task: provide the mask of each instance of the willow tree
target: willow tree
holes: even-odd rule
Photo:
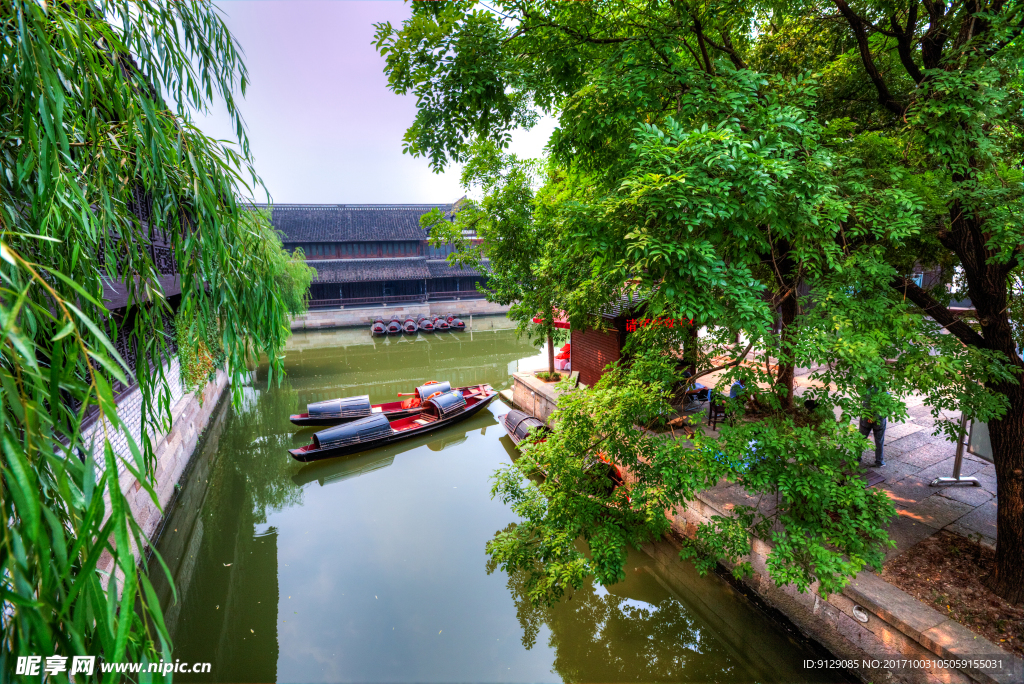
[[[533,529],[491,546],[510,566],[535,572],[536,586],[556,595],[567,578],[594,571],[602,581],[618,578],[622,546],[643,538],[660,504],[684,504],[701,488],[725,476],[756,496],[780,497],[780,508],[742,510],[736,517],[705,526],[687,551],[705,563],[743,558],[752,532],[775,541],[769,568],[775,581],[835,590],[863,565],[881,562],[887,516],[879,502],[853,494],[848,477],[865,442],[848,439],[848,421],[862,415],[906,416],[906,396],[921,391],[935,416],[961,408],[990,423],[998,482],[997,593],[1017,602],[1024,597],[1024,400],[1012,317],[1020,314],[1012,294],[1022,268],[1020,72],[1024,7],[1020,2],[869,2],[852,9],[844,0],[778,3],[764,9],[733,1],[568,3],[509,0],[489,11],[469,2],[418,4],[400,30],[382,23],[376,38],[394,91],[417,94],[419,112],[406,134],[406,149],[439,167],[466,158],[469,140],[487,138],[504,145],[514,127],[531,125],[540,110],[559,118],[549,144],[552,160],[569,176],[587,180],[561,211],[562,241],[589,255],[591,283],[609,299],[638,280],[651,294],[650,311],[687,317],[711,330],[700,372],[726,370],[724,382],[744,378],[762,421],[725,427],[719,441],[671,458],[643,451],[630,420],[652,414],[667,393],[663,370],[652,360],[612,375],[592,398],[566,403],[565,434],[534,447],[546,470],[568,484],[581,450],[610,434],[635,448],[614,451],[640,470],[638,495],[620,516],[596,515],[585,505],[553,511],[546,503],[568,504],[569,496],[538,498],[503,475],[498,492],[518,503]],[[842,429],[793,403],[793,367],[820,367],[814,377],[838,392],[812,391],[822,410],[839,409]],[[564,544],[540,561],[530,539],[569,539],[593,527],[609,529],[589,566]],[[969,295],[979,314],[975,323],[956,317],[947,306],[959,294]],[[761,445],[757,471],[722,468],[749,459],[751,439]],[[909,276],[923,267],[940,276],[918,287]],[[584,323],[593,303],[581,300],[569,314]],[[586,417],[599,405],[613,413],[596,423]],[[742,330],[750,342],[745,349],[726,345]],[[629,395],[637,383],[655,388],[653,395]],[[745,351],[757,355],[755,368],[742,363]],[[647,337],[667,351],[676,341]],[[936,426],[952,435],[956,426],[939,419]],[[733,360],[715,367],[709,359],[725,355]],[[836,524],[863,534],[846,538]]]
[[[273,286],[284,265],[267,223],[238,200],[258,186],[233,93],[246,87],[247,74],[234,41],[210,2],[41,2],[14,0],[1,8],[3,39],[0,43],[0,165],[0,433],[3,483],[0,499],[6,524],[2,532],[3,670],[11,673],[17,656],[96,655],[109,662],[170,658],[170,645],[151,583],[131,553],[146,543],[118,483],[118,466],[126,468],[155,501],[152,447],[147,438],[137,445],[117,413],[111,384],[137,382],[143,396],[142,431],[145,435],[168,427],[171,394],[163,373],[171,349],[163,320],[170,312],[149,245],[158,231],[172,246],[181,285],[180,313],[185,325],[211,320],[238,392],[247,359],[266,352],[274,378],[281,373],[280,353],[288,333],[286,309]],[[222,98],[237,127],[239,147],[206,138],[192,123],[189,112],[203,109],[216,97]],[[132,323],[112,318],[104,304],[104,282],[126,292]],[[131,337],[139,352],[135,374],[114,347],[119,336]],[[83,419],[98,407],[99,444],[83,443]],[[109,445],[118,430],[128,434],[131,456],[122,460]],[[96,564],[105,551],[114,557],[115,572],[102,574]],[[68,680],[68,670],[53,679]]]

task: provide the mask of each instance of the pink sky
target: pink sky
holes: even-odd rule
[[[373,22],[388,21],[397,26],[410,12],[408,4],[394,0],[353,1],[223,0],[218,3],[232,32],[244,50],[251,81],[242,108],[257,169],[277,203],[440,203],[454,201],[465,193],[460,189],[458,168],[439,175],[431,172],[427,162],[402,153],[402,135],[415,116],[415,100],[389,92],[381,58],[372,46]],[[512,150],[521,155],[539,156],[553,124],[547,120],[532,131],[517,134]],[[225,115],[216,110],[209,116],[199,118],[199,125],[209,134],[221,138],[233,137]]]

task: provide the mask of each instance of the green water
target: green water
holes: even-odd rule
[[[453,386],[485,382],[503,390],[520,363],[536,365],[544,356],[496,319],[482,321],[469,333],[372,340],[364,331],[316,332],[293,336],[285,361],[288,375],[282,386],[268,391],[261,370],[237,409],[222,404],[156,545],[170,568],[179,593],[175,604],[166,583],[157,582],[178,660],[213,663],[211,675],[175,675],[181,682],[650,682],[799,682],[820,674],[802,669],[801,661],[816,654],[754,607],[718,577],[701,578],[666,546],[630,555],[626,581],[610,587],[588,586],[552,609],[532,608],[522,593],[520,578],[490,569],[483,546],[494,534],[515,521],[511,511],[490,497],[490,474],[511,460],[514,448],[495,418],[509,409],[495,401],[487,412],[433,435],[351,457],[304,465],[293,461],[285,449],[309,442],[311,430],[296,431],[286,418],[312,401],[364,392],[377,404],[430,379],[449,380]]]

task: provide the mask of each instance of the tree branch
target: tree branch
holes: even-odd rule
[[[853,32],[856,39],[863,64],[878,94],[878,102],[891,112],[902,118],[905,114],[906,108],[894,98],[876,65],[870,51],[864,20],[853,12],[845,0],[833,0],[834,4],[847,21]]]
[[[936,300],[930,293],[918,286],[912,281],[904,277],[898,277],[891,280],[890,285],[922,310],[965,344],[984,349],[989,348],[986,340],[965,322],[956,317],[951,311]]]
[[[906,27],[904,30],[900,25],[895,14],[890,16],[890,22],[895,34],[897,42],[897,50],[902,64],[916,84],[921,84],[925,77],[914,60],[912,51],[915,37],[918,7],[915,1],[910,8]]]
[[[687,379],[692,384],[699,378],[721,370],[736,366],[742,362],[753,347],[754,341],[751,340],[746,349],[735,360],[723,365],[709,369],[705,371],[696,374]]]

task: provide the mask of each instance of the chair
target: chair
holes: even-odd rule
[[[709,403],[708,418],[708,424],[713,430],[716,429],[717,423],[725,418],[726,414],[724,406],[713,398],[713,392],[709,391],[708,398]]]
[[[696,392],[687,394],[683,406],[683,411],[695,411],[699,409],[703,403],[707,402],[711,394],[711,390],[707,388],[703,388]]]

